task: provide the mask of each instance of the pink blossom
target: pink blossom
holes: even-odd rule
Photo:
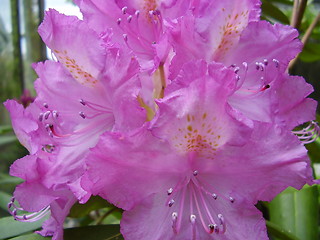
[[[203,59],[209,62],[213,61],[220,62],[233,69],[238,76],[237,89],[228,99],[228,103],[237,111],[253,121],[272,122],[284,126],[290,130],[300,124],[313,120],[315,115],[316,102],[306,98],[313,90],[312,86],[306,83],[302,78],[289,76],[286,72],[287,64],[301,51],[301,43],[298,39],[298,32],[289,26],[285,26],[278,24],[273,25],[265,21],[258,21],[259,13],[258,9],[259,1],[231,1],[209,2],[203,1],[204,5],[199,5],[198,10],[179,18],[177,22],[172,24],[171,33],[175,54],[170,67],[171,74],[169,78],[174,79],[178,76],[185,63],[191,60]]]
[[[203,61],[192,68],[196,75],[185,75],[182,81],[169,86],[169,94],[163,99],[158,101],[159,112],[153,121],[130,133],[106,133],[101,136],[100,141],[91,151],[86,160],[88,168],[81,185],[95,195],[99,195],[126,211],[121,222],[121,231],[126,239],[268,239],[263,218],[254,205],[259,200],[269,200],[288,186],[300,188],[306,183],[312,183],[312,176],[308,163],[307,151],[300,142],[291,132],[270,123],[255,122],[254,126],[248,127],[245,123],[234,118],[233,110],[227,102],[228,98],[237,89],[237,77],[233,71],[219,64],[212,63],[208,68]],[[201,69],[216,69],[201,74]],[[109,174],[104,173],[107,168]],[[187,86],[182,86],[187,82]]]
[[[123,0],[119,1],[87,0],[75,0],[84,16],[84,20],[88,22],[89,26],[94,29],[99,33],[106,32],[110,27],[113,31],[112,41],[116,44],[131,51],[133,55],[137,57],[143,69],[150,70],[155,70],[161,62],[165,62],[169,51],[171,47],[168,41],[168,36],[165,25],[167,19],[174,19],[184,14],[190,6],[190,0],[185,1],[179,0],[160,0],[162,1],[152,0],[145,1],[137,0],[131,1]]]
[[[53,239],[62,239],[63,221],[75,201],[85,202],[91,195],[80,187],[80,177],[85,169],[84,157],[91,147],[95,146],[101,134],[106,131],[126,131],[141,125],[145,120],[145,112],[139,105],[137,98],[140,87],[138,75],[139,66],[136,60],[119,49],[115,48],[108,48],[106,42],[101,38],[83,22],[74,17],[68,17],[50,9],[46,14],[45,19],[39,29],[40,34],[45,42],[52,50],[59,62],[49,61],[35,64],[34,67],[39,77],[35,84],[37,96],[34,102],[25,109],[13,100],[9,100],[5,104],[11,115],[13,127],[20,141],[29,151],[30,155],[16,161],[11,167],[10,174],[21,178],[26,181],[16,188],[10,210],[16,219],[22,221],[34,221],[51,212],[51,216],[43,226],[42,235],[53,235]],[[35,212],[28,215],[19,215],[20,210]],[[15,199],[19,202],[21,208],[15,204]]]

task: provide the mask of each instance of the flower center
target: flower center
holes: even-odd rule
[[[226,140],[225,138],[228,134],[223,130],[223,125],[219,119],[211,114],[205,112],[201,115],[202,114],[193,115],[188,113],[183,125],[185,127],[178,128],[178,133],[172,137],[173,144],[179,152],[188,153],[197,152],[199,157],[204,157],[212,159],[216,155],[216,151]]]

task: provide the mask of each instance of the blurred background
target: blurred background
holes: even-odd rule
[[[51,57],[51,53],[42,42],[36,31],[43,18],[45,9],[54,8],[67,15],[75,15],[81,18],[82,16],[78,8],[69,0],[0,0],[0,103],[8,99],[16,99],[26,106],[33,101],[35,94],[33,83],[37,77],[31,66],[33,62],[43,61]],[[296,60],[292,62],[289,70],[291,74],[303,76],[306,80],[313,85],[315,90],[311,97],[319,101],[320,93],[320,0],[302,0],[298,1],[290,0],[262,0],[262,18],[273,23],[280,23],[296,27],[300,33],[300,37],[305,45],[303,51]],[[319,208],[319,187],[307,187],[300,192],[289,189],[279,196],[271,203],[260,203],[256,206],[261,210],[268,221],[268,228],[271,239],[292,239],[313,240],[320,239]],[[13,161],[27,154],[26,150],[20,145],[13,133],[10,122],[9,115],[1,103],[0,106],[0,240],[18,235],[2,235],[4,227],[8,226],[9,220],[4,221],[9,215],[6,210],[7,204],[16,185],[20,183],[20,179],[10,177],[8,173],[9,168]],[[118,223],[121,216],[121,212],[103,203],[97,197],[85,206],[75,206],[66,225],[72,227],[103,224]],[[307,145],[316,176],[320,179],[320,141]],[[24,234],[39,227],[39,224],[28,228],[21,227],[19,234]],[[116,238],[107,239],[118,239],[120,234],[115,234]],[[294,2],[299,3],[298,9]]]

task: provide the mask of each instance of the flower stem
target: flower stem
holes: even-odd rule
[[[320,12],[315,18],[311,24],[309,26],[301,41],[303,43],[303,47],[305,46],[309,39],[313,31],[317,24],[320,20]],[[297,58],[295,58],[290,62],[288,67],[289,71],[292,70],[293,67],[297,61],[299,55],[297,56],[295,57]]]
[[[303,16],[306,8],[307,2],[307,0],[295,0],[294,3],[291,20],[291,26],[298,29],[299,28],[302,21]]]

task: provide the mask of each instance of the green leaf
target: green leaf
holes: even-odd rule
[[[12,132],[13,132],[13,129],[11,125],[0,125],[0,135],[5,133]]]
[[[120,233],[120,226],[118,225],[98,225],[96,226],[90,226],[64,229],[64,240],[86,240],[90,239],[95,240],[123,240],[123,238],[121,234]],[[10,240],[41,240],[52,239],[49,237],[43,237],[37,234],[33,233],[34,234],[29,234],[9,239]]]
[[[263,0],[262,3],[261,9],[262,9],[263,16],[268,19],[270,19],[270,18],[282,23],[287,24],[289,24],[289,20],[287,16],[276,6],[271,3],[267,0]]]
[[[90,239],[99,240],[123,240],[123,238],[121,234],[120,233],[120,226],[118,225],[98,225],[96,226],[90,226],[74,228],[65,229],[64,234],[64,240],[86,240]]]
[[[95,197],[91,197],[87,203],[83,204],[77,203],[71,208],[70,212],[69,217],[75,218],[79,218],[84,217],[90,213],[91,211],[98,210],[102,208],[113,206],[110,204],[105,200],[98,196],[93,196]]]
[[[282,240],[299,240],[296,236],[284,230],[280,227],[277,225],[269,221],[266,221],[267,229],[268,229],[268,233],[274,237],[275,237]]]
[[[10,194],[0,191],[0,208],[5,209],[3,210],[7,210],[7,206],[10,201],[12,196]]]
[[[8,239],[9,240],[48,240],[52,238],[50,237],[42,237],[41,235],[34,233],[30,234],[29,234],[16,237]]]
[[[17,140],[16,136],[12,135],[4,135],[0,136],[0,146],[4,145],[17,141]]]
[[[4,173],[0,173],[0,185],[12,184],[15,185],[22,183],[24,181],[20,178],[14,177]]]
[[[310,62],[319,61],[320,59],[320,44],[312,43],[307,43],[304,47],[303,51],[300,53],[299,57],[302,61],[306,62]]]
[[[318,194],[318,190],[317,186],[306,186],[300,191],[290,188],[286,190],[282,193],[277,196],[269,205],[270,221],[286,231],[290,232],[298,237],[298,239],[309,240],[319,239],[318,223],[319,215]],[[282,238],[275,238],[280,240]]]
[[[29,232],[40,228],[43,222],[47,219],[48,219],[48,216],[43,218],[40,220],[36,222],[21,222],[15,221],[13,217],[11,216],[9,217],[5,217],[0,219],[0,232],[1,234],[0,239],[3,239],[20,235],[21,234]]]

